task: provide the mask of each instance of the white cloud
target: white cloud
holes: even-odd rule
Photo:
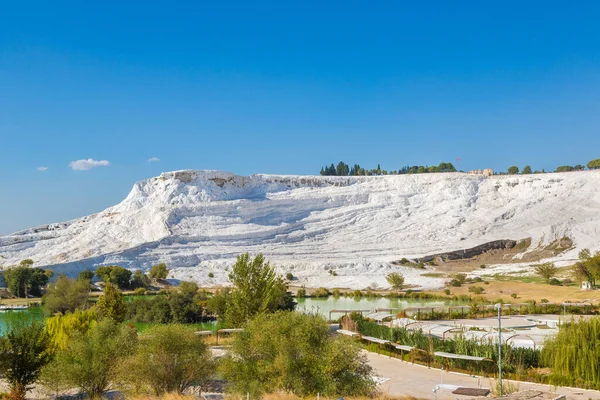
[[[148,159],[147,162],[151,163],[155,162],[159,162],[161,160],[157,157],[152,157]]]
[[[38,171],[43,172],[49,169],[47,168],[49,167],[44,166],[40,166],[35,169]]]
[[[89,170],[93,168],[105,166],[109,166],[110,162],[106,160],[95,160],[90,158],[86,160],[84,159],[73,161],[68,166],[73,170],[78,170],[82,171]]]

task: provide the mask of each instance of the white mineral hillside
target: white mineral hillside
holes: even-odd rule
[[[125,201],[97,214],[67,222],[37,227],[0,238],[0,264],[8,266],[27,258],[33,259],[37,266],[46,266],[71,274],[89,267],[118,264],[129,268],[148,269],[153,263],[166,262],[175,278],[195,281],[204,285],[218,285],[227,282],[227,269],[241,252],[262,253],[284,273],[291,272],[306,286],[365,288],[373,283],[386,288],[385,275],[392,271],[404,273],[408,283],[428,287],[440,287],[442,280],[422,277],[423,270],[393,265],[391,261],[472,247],[495,240],[532,238],[532,249],[566,236],[574,240],[575,248],[559,256],[555,261],[565,263],[575,258],[580,248],[600,249],[600,171],[534,175],[485,177],[458,173],[365,177],[339,177],[254,175],[245,177],[217,171],[175,171],[136,183]]]

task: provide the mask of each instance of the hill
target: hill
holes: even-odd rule
[[[26,258],[32,258],[38,266],[47,266],[71,274],[88,267],[111,264],[144,269],[164,261],[179,279],[193,279],[204,285],[216,285],[227,281],[226,267],[242,252],[263,253],[284,272],[293,272],[301,285],[364,288],[373,282],[386,287],[384,275],[398,269],[407,276],[407,282],[427,287],[439,286],[440,280],[420,277],[423,272],[391,263],[405,257],[410,259],[475,247],[493,241],[531,239],[531,252],[566,236],[573,241],[573,248],[559,255],[557,261],[573,260],[581,247],[600,250],[600,171],[488,177],[458,173],[357,177],[255,175],[240,176],[218,171],[174,171],[136,183],[126,199],[119,204],[93,215],[66,222],[35,227],[0,238],[0,265],[13,265]],[[338,276],[332,276],[327,269],[334,269]],[[513,256],[517,265],[522,254]],[[206,277],[212,271],[215,278]]]

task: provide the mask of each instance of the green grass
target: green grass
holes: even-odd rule
[[[421,274],[421,276],[426,277],[434,278],[438,278],[445,277],[445,274],[441,273],[423,273],[425,274]]]

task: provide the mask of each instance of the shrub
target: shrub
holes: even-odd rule
[[[463,285],[462,284],[458,279],[452,279],[450,282],[451,286],[455,287],[459,287]]]
[[[484,292],[484,288],[479,286],[470,286],[468,289],[468,291],[473,293],[476,294],[481,294]]]
[[[391,289],[396,291],[400,291],[403,287],[405,282],[405,279],[403,275],[397,272],[394,272],[387,275],[386,279],[390,285]]]
[[[141,287],[136,289],[135,289],[133,293],[138,296],[142,296],[146,294],[146,289]]]
[[[306,289],[304,288],[299,288],[296,294],[297,299],[298,298],[302,298],[306,297]]]
[[[214,278],[214,273],[210,272],[208,274],[209,279],[210,278]]]
[[[485,269],[486,267],[485,263],[484,265],[483,263],[482,266],[481,264],[479,268],[481,269]]]
[[[549,300],[545,298],[544,298],[540,300],[540,303],[549,303]]]
[[[66,386],[77,387],[91,399],[100,398],[110,387],[111,383],[115,381],[119,374],[117,370],[121,360],[133,352],[137,341],[137,335],[136,331],[124,325],[120,325],[109,319],[107,319],[93,326],[86,334],[76,333],[67,344],[66,348],[57,352],[55,359],[45,367],[42,373],[47,381],[61,382]]]
[[[460,273],[455,275],[455,279],[457,279],[461,284],[461,285],[465,283],[467,279],[467,278],[466,274]]]
[[[167,278],[169,270],[168,270],[166,265],[164,263],[160,263],[160,264],[152,266],[149,273],[150,278],[158,280],[163,280]]]
[[[561,281],[555,278],[553,278],[548,281],[548,284],[556,286],[560,286],[561,285]]]
[[[450,295],[451,293],[450,289],[445,289],[444,292],[446,295]]]
[[[321,287],[313,291],[311,295],[313,297],[328,297],[330,294],[329,290],[325,288]]]
[[[290,272],[289,271],[286,275],[286,279],[290,281],[294,280],[294,277],[292,273]]]
[[[518,297],[519,296],[515,293],[512,293],[511,296],[513,299],[517,299]]]
[[[333,270],[329,270],[329,274],[332,276],[337,276],[337,272]]]
[[[400,264],[405,265],[410,263],[410,262],[407,258],[403,258],[400,260]]]
[[[363,293],[359,290],[358,289],[353,291],[353,297],[358,298],[362,297],[363,295]]]
[[[147,288],[151,285],[151,281],[150,277],[145,274],[140,270],[136,270],[133,275],[133,277],[131,283],[131,287],[135,289],[136,288]]]
[[[121,370],[125,380],[134,386],[150,387],[154,395],[158,396],[168,393],[182,393],[192,385],[200,385],[213,374],[214,364],[209,349],[200,336],[196,335],[193,328],[189,328],[183,325],[175,324],[171,325],[159,325],[150,329],[141,337],[137,352],[125,361]]]
[[[87,307],[90,288],[90,284],[88,280],[74,280],[70,279],[65,276],[59,276],[56,282],[48,286],[46,294],[42,298],[42,302],[45,312],[49,314],[72,312],[78,309],[84,309]]]
[[[336,297],[340,297],[341,293],[339,289],[334,289],[332,293],[333,296]]]
[[[235,393],[257,397],[265,393],[283,391],[305,398],[320,394],[325,397],[342,396],[366,396],[372,394],[377,385],[371,377],[372,371],[365,355],[357,344],[348,338],[331,335],[329,327],[323,317],[291,312],[278,312],[274,314],[260,314],[248,324],[247,328],[236,337],[228,355],[223,358],[220,364],[221,375],[231,384],[230,389]]]

